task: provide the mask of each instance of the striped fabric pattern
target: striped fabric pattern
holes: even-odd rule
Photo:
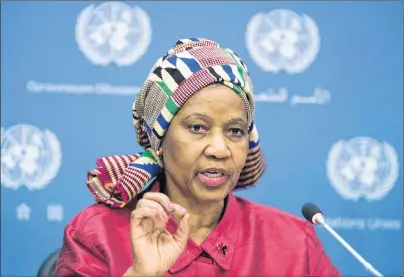
[[[142,153],[131,155],[104,157],[97,160],[97,169],[89,172],[87,184],[96,201],[105,203],[115,208],[122,208],[136,196],[146,183],[160,174],[164,166],[162,158],[155,153],[160,148],[162,141],[171,121],[175,115],[188,99],[201,89],[213,83],[220,83],[233,89],[241,98],[246,108],[250,134],[249,152],[245,166],[242,171],[236,188],[242,188],[255,185],[265,169],[265,164],[259,142],[258,131],[253,121],[254,103],[252,82],[245,64],[231,49],[225,48],[213,41],[206,39],[194,38],[180,39],[163,57],[159,58],[149,74],[134,102],[132,111],[134,124],[138,143],[146,150]]]

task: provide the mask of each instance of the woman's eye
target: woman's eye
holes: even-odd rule
[[[196,124],[197,125],[190,125],[189,128],[191,131],[197,133],[206,132],[206,128],[204,128],[204,126]]]
[[[241,129],[237,128],[232,128],[230,129],[229,130],[230,134],[233,136],[240,137],[244,136],[245,132]]]

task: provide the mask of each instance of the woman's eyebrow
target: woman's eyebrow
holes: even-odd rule
[[[230,124],[240,124],[246,127],[247,127],[248,124],[247,121],[241,118],[237,117],[238,118],[233,118],[228,121],[227,123]]]
[[[188,115],[183,118],[184,120],[196,118],[205,119],[203,120],[211,121],[212,119],[211,117],[206,114],[202,113],[193,113],[189,115]]]
[[[200,119],[208,121],[212,121],[214,119],[208,115],[204,113],[193,113],[189,115],[188,115],[183,118],[183,120],[194,119]],[[243,126],[243,127],[247,127],[248,124],[246,120],[239,117],[235,117],[237,118],[233,118],[227,121],[226,120],[226,124],[239,124]]]

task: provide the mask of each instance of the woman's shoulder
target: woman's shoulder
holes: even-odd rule
[[[83,231],[87,232],[92,230],[96,231],[96,229],[103,228],[109,228],[113,226],[121,225],[129,222],[130,218],[130,211],[128,208],[116,209],[110,207],[104,204],[93,204],[83,209],[77,214],[73,218],[67,225],[66,228],[72,229],[78,231]]]
[[[238,202],[242,207],[242,208],[249,216],[260,220],[259,221],[271,226],[272,228],[276,226],[280,228],[286,227],[294,229],[307,230],[307,228],[311,229],[312,225],[308,221],[293,214],[285,211],[273,206],[259,203],[251,200],[237,196],[236,198]]]

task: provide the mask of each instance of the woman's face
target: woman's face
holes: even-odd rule
[[[173,119],[164,138],[162,146],[167,182],[167,186],[175,186],[174,190],[169,187],[169,191],[177,191],[186,197],[190,197],[197,202],[213,202],[223,200],[236,184],[247,157],[249,141],[247,114],[245,107],[240,97],[231,89],[223,85],[211,85],[199,91],[185,103]]]

